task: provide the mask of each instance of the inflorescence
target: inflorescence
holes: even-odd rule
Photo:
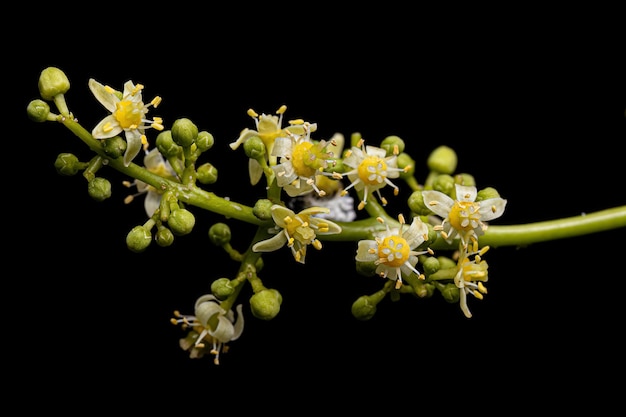
[[[215,145],[214,137],[187,118],[176,119],[167,130],[161,117],[147,118],[148,111],[160,104],[159,96],[146,105],[142,100],[143,85],[128,81],[118,90],[90,79],[88,88],[109,113],[96,126],[83,128],[75,119],[64,97],[71,83],[59,68],[44,68],[39,81],[40,98],[28,104],[28,117],[37,122],[51,121],[63,124],[88,145],[95,155],[83,163],[73,154],[61,153],[54,164],[61,176],[84,172],[90,196],[100,202],[110,197],[110,183],[100,175],[105,166],[129,176],[125,184],[138,190],[126,198],[127,203],[143,195],[147,220],[131,229],[125,240],[130,251],[143,252],[154,242],[164,248],[193,230],[198,210],[208,210],[257,228],[253,241],[244,252],[231,246],[231,227],[220,221],[208,230],[211,243],[224,250],[237,266],[231,278],[216,278],[210,285],[211,292],[196,299],[193,314],[174,313],[173,322],[187,332],[179,344],[194,359],[210,353],[217,365],[228,344],[238,339],[244,327],[244,309],[237,301],[248,283],[250,313],[260,320],[269,320],[277,316],[283,299],[278,289],[265,287],[261,277],[264,253],[286,249],[290,261],[306,265],[309,245],[323,254],[323,240],[340,240],[354,246],[354,257],[345,260],[359,275],[382,278],[380,291],[358,297],[352,304],[352,313],[358,320],[372,319],[379,303],[389,295],[395,301],[404,293],[423,299],[439,292],[445,301],[458,304],[465,317],[472,317],[467,295],[482,299],[487,292],[488,266],[484,256],[490,247],[479,244],[490,222],[503,216],[507,202],[493,187],[479,188],[471,174],[456,172],[457,154],[445,145],[438,148],[428,158],[429,175],[423,183],[415,178],[414,159],[408,154],[403,140],[395,135],[384,138],[377,144],[370,144],[355,132],[347,141],[340,132],[326,140],[313,138],[318,124],[298,119],[283,122],[287,107],[283,105],[273,114],[260,114],[251,109],[247,112],[254,122],[254,128],[245,128],[229,142],[227,152],[243,151],[248,158],[248,185],[259,191],[260,197],[252,207],[212,193],[219,174],[213,164],[201,161]],[[404,212],[387,213],[388,199],[397,198],[403,184],[411,190]],[[53,113],[49,103],[55,104],[59,114]],[[151,140],[148,136],[150,128],[157,132]],[[144,160],[136,162],[142,148]]]

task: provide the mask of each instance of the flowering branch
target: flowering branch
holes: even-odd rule
[[[153,242],[163,247],[171,246],[176,238],[188,234],[195,228],[196,209],[218,214],[257,229],[244,252],[232,246],[230,226],[220,222],[211,225],[208,235],[212,245],[222,249],[238,266],[232,278],[223,277],[212,280],[211,292],[196,299],[192,315],[175,311],[171,321],[188,332],[178,343],[194,359],[210,353],[217,365],[230,342],[237,340],[244,330],[244,307],[238,301],[249,283],[249,310],[256,319],[271,320],[279,314],[283,297],[277,288],[268,288],[263,281],[264,254],[285,249],[296,263],[306,266],[311,248],[321,252],[326,241],[353,243],[354,256],[347,261],[355,265],[356,273],[368,277],[377,276],[383,279],[380,290],[354,299],[351,310],[355,319],[368,320],[375,315],[379,302],[388,297],[395,302],[407,295],[426,299],[438,293],[446,302],[458,304],[466,318],[472,317],[468,296],[481,300],[487,294],[488,266],[485,256],[491,246],[521,246],[626,227],[626,205],[571,217],[518,225],[491,225],[504,214],[508,202],[492,187],[479,188],[472,174],[457,172],[457,154],[445,145],[432,151],[427,162],[429,173],[422,183],[415,176],[415,161],[405,149],[405,142],[397,136],[386,137],[376,146],[368,143],[356,132],[347,142],[340,132],[327,140],[312,139],[318,125],[300,119],[283,121],[287,106],[282,106],[272,115],[248,111],[255,128],[244,128],[229,146],[231,151],[242,149],[248,158],[247,177],[252,188],[264,182],[263,195],[251,206],[232,201],[205,189],[217,181],[217,168],[201,159],[214,144],[214,137],[187,118],[176,119],[168,130],[160,117],[148,118],[148,112],[160,105],[160,96],[145,105],[142,94],[144,86],[127,81],[121,92],[91,79],[88,88],[109,113],[90,132],[77,122],[64,96],[71,84],[60,68],[44,68],[38,81],[41,99],[30,101],[26,114],[35,122],[58,122],[74,134],[95,154],[89,161],[79,161],[75,154],[59,154],[54,166],[61,175],[74,175],[81,171],[88,184],[89,195],[98,202],[111,197],[111,184],[100,174],[108,167],[130,177],[124,185],[137,187],[138,193],[124,200],[129,203],[138,195],[144,195],[147,220],[131,229],[126,238],[127,247],[133,252],[145,252]],[[398,197],[401,184],[411,191],[403,211],[390,213],[387,196]],[[150,128],[158,132],[152,150],[146,132]],[[143,149],[143,167],[133,162]],[[55,105],[59,114],[52,113],[49,102]]]

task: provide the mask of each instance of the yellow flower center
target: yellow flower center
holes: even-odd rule
[[[288,221],[286,227],[287,233],[296,240],[303,244],[307,245],[311,243],[316,237],[315,231],[309,226],[309,216],[300,214],[298,218],[291,217],[291,221]]]
[[[325,161],[329,156],[329,154],[323,152],[320,144],[314,144],[311,142],[304,141],[295,145],[294,150],[293,148],[291,161],[297,176],[306,178],[314,176],[317,170],[325,166]]]
[[[360,164],[358,168],[358,175],[361,181],[366,185],[379,185],[383,183],[387,176],[387,165],[384,159],[378,157],[370,156],[364,159]]]
[[[449,214],[449,219],[451,226],[460,231],[470,231],[476,229],[480,223],[479,203],[473,202],[462,202],[456,201],[452,207]]]
[[[143,103],[138,103],[126,100],[123,100],[117,103],[117,108],[113,114],[115,118],[123,129],[135,129],[141,125],[143,115],[140,109],[143,107]]]
[[[378,255],[380,260],[386,265],[392,267],[398,267],[404,264],[408,260],[410,253],[410,248],[405,239],[399,236],[396,235],[387,237],[378,245]]]

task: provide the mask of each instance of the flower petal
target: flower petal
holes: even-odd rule
[[[277,250],[284,246],[287,242],[287,238],[285,234],[281,231],[280,233],[276,235],[271,238],[258,242],[253,245],[252,250],[255,252],[269,252]]]
[[[108,92],[105,86],[93,79],[89,79],[88,84],[90,89],[94,95],[97,100],[111,113],[115,112],[116,108],[116,104],[120,101],[118,97],[114,94]]]
[[[97,139],[104,139],[113,137],[121,133],[123,129],[113,115],[109,115],[100,121],[92,131],[92,136]],[[107,126],[109,130],[105,131],[104,126]]]
[[[424,204],[433,212],[443,218],[447,218],[454,203],[453,199],[447,195],[439,191],[430,190],[421,191],[422,193]]]
[[[123,160],[125,166],[128,166],[141,150],[143,145],[141,138],[141,133],[137,130],[127,130],[125,133],[127,145]]]

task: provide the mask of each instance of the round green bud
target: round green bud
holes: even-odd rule
[[[211,164],[207,162],[198,167],[196,171],[198,181],[204,184],[212,184],[216,182],[218,177],[218,172],[216,167]]]
[[[281,294],[276,289],[265,289],[249,297],[250,299],[251,313],[257,318],[264,320],[271,320],[279,313],[282,300]]]
[[[38,87],[42,98],[48,101],[54,99],[55,96],[66,93],[70,89],[70,84],[69,80],[63,71],[55,67],[48,67],[41,72],[38,83]]]
[[[424,216],[431,215],[432,211],[429,208],[424,201],[422,191],[416,189],[409,197],[407,203],[412,212],[420,216]]]
[[[214,139],[213,135],[208,132],[204,131],[202,131],[198,133],[198,137],[196,139],[196,144],[198,148],[201,152],[203,152],[210,149],[214,144]]]
[[[459,290],[454,283],[449,283],[444,286],[444,287],[440,289],[440,291],[443,297],[446,301],[450,303],[454,303],[458,302],[460,297]]]
[[[371,276],[376,274],[376,270],[377,266],[374,262],[362,262],[358,261],[354,264],[356,265],[356,272],[361,275],[366,276]]]
[[[100,202],[106,200],[111,196],[111,183],[107,179],[100,177],[96,177],[89,181],[88,182],[88,194],[95,200]]]
[[[59,174],[66,176],[71,176],[76,174],[81,169],[82,165],[78,159],[74,154],[68,153],[62,153],[57,156],[54,164],[55,168]]]
[[[441,266],[438,258],[434,257],[430,256],[432,257],[427,257],[422,263],[423,270],[425,275],[428,276],[436,272],[440,269]]]
[[[185,235],[191,232],[195,224],[195,218],[193,214],[188,210],[183,208],[179,208],[171,212],[167,221],[170,228],[173,233],[178,236]]]
[[[252,136],[245,140],[243,145],[244,151],[247,156],[252,159],[259,160],[260,158],[264,158],[265,152],[266,150],[265,145],[262,140],[259,136]]]
[[[447,174],[440,174],[442,175],[437,175],[432,184],[433,190],[439,191],[445,194],[454,198],[455,194],[455,178]]]
[[[156,142],[156,146],[161,154],[166,158],[172,157],[176,157],[180,151],[180,147],[175,143],[173,139],[171,130],[166,130],[161,132],[157,135]]]
[[[493,198],[498,198],[501,196],[500,195],[496,189],[492,187],[486,187],[485,189],[479,190],[477,194],[476,201],[482,201]]]
[[[269,199],[258,199],[253,208],[253,214],[261,220],[268,220],[272,219],[272,215],[271,208],[273,204]]]
[[[457,262],[450,258],[445,256],[438,256],[437,258],[439,262],[440,266],[440,269],[445,269],[456,268],[457,266]]]
[[[231,232],[230,228],[227,224],[219,222],[221,223],[216,223],[211,226],[208,232],[210,240],[214,245],[218,246],[222,246],[229,243],[231,239]]]
[[[174,235],[171,230],[164,226],[160,226],[157,231],[155,238],[156,243],[161,247],[168,247],[173,243],[174,239]]]
[[[377,310],[377,305],[371,301],[371,297],[364,295],[355,300],[356,301],[352,304],[351,311],[353,316],[359,320],[366,321],[371,319],[375,314]]]
[[[427,160],[427,165],[430,170],[439,173],[451,175],[457,169],[458,158],[456,152],[448,146],[442,145],[432,151]]]
[[[215,297],[216,297],[220,300],[224,300],[234,293],[236,287],[233,284],[230,279],[226,278],[220,278],[213,281],[211,285],[211,291]]]
[[[43,122],[47,121],[50,113],[50,106],[45,101],[38,99],[31,101],[27,107],[27,115],[30,120],[37,122]]]
[[[476,184],[474,177],[470,174],[464,173],[460,173],[462,174],[456,174],[454,178],[456,183],[461,185],[470,186],[475,186]]]
[[[142,252],[150,245],[152,238],[150,231],[146,227],[139,225],[141,226],[136,226],[127,234],[126,241],[127,246],[131,251],[139,253]]]
[[[407,178],[413,176],[415,172],[415,161],[411,157],[411,156],[406,153],[400,153],[397,158],[397,166],[406,171],[400,172],[400,178]]]
[[[189,147],[194,143],[198,136],[198,128],[192,121],[187,118],[181,118],[174,121],[171,130],[172,137],[175,143],[181,146],[185,147]]]
[[[387,156],[393,155],[396,147],[397,147],[397,154],[403,153],[405,148],[405,144],[403,140],[398,136],[393,135],[391,136],[387,136],[381,143],[380,147],[386,151]]]
[[[114,137],[101,140],[102,147],[106,155],[112,159],[116,159],[122,156],[126,150],[127,143],[122,137],[118,136],[114,136]]]

